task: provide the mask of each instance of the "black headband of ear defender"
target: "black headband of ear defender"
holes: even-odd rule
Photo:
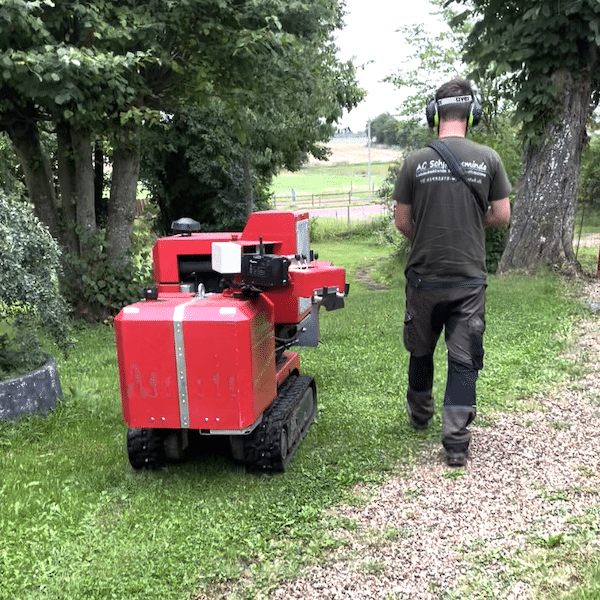
[[[469,127],[474,127],[478,125],[481,119],[482,113],[482,107],[478,100],[471,95],[461,95],[463,96],[458,96],[443,98],[429,102],[426,107],[426,116],[429,127],[432,128],[439,126],[439,118],[438,107],[451,104],[456,104],[471,103],[471,108],[467,125]]]

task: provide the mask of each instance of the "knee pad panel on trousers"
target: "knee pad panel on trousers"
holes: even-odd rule
[[[483,344],[483,336],[485,325],[479,317],[475,317],[469,321],[470,339],[470,353],[473,366],[477,371],[481,370],[483,366],[484,351]]]
[[[433,386],[434,366],[433,355],[425,355],[427,356],[417,357],[411,356],[410,358],[408,374],[409,384],[409,388],[416,392],[426,392],[431,390]]]
[[[476,414],[476,408],[465,406],[446,406],[443,408],[442,423],[442,444],[447,451],[466,452],[469,446],[471,439],[471,433],[468,427],[474,421]]]
[[[476,383],[478,376],[478,370],[471,366],[459,363],[449,358],[448,365],[448,370],[446,390],[444,398],[444,406],[475,406],[476,402]]]

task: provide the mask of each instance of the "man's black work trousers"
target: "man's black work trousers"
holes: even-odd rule
[[[409,383],[407,395],[408,409],[416,423],[426,423],[433,415],[434,404],[432,395],[434,371],[433,356],[440,335],[444,330],[448,356],[448,370],[442,417],[442,442],[446,450],[464,452],[468,449],[471,434],[468,429],[476,414],[476,383],[479,372],[483,366],[483,335],[485,328],[485,285],[445,287],[438,289],[425,289],[408,284],[406,290],[406,308],[403,337],[405,346],[411,355],[409,366]]]

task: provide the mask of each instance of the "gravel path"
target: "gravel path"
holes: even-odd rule
[[[347,544],[329,557],[328,563],[309,569],[304,577],[284,584],[269,596],[272,600],[385,599],[437,600],[455,598],[534,599],[539,579],[531,559],[549,548],[569,548],[577,541],[580,554],[594,556],[600,551],[600,348],[600,322],[593,320],[582,323],[574,358],[585,363],[586,377],[551,396],[535,399],[540,411],[496,416],[491,423],[474,427],[471,459],[466,470],[451,470],[445,467],[438,443],[426,447],[418,463],[380,487],[376,496],[365,507],[339,507],[336,512],[355,521],[356,529],[337,532]],[[569,589],[578,576],[565,566],[548,574],[555,589]],[[585,290],[590,302],[600,301],[600,284],[593,282]],[[479,592],[472,596],[463,586],[476,581]]]

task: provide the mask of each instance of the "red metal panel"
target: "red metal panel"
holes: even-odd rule
[[[344,292],[345,286],[345,269],[341,267],[332,267],[330,262],[314,261],[307,267],[290,267],[288,272],[290,281],[289,286],[275,288],[264,293],[275,305],[274,323],[299,323],[310,311],[310,304],[308,309],[300,312],[299,307],[299,298],[312,298],[313,294],[324,287],[337,287],[340,292]]]
[[[281,243],[276,246],[275,253],[282,255],[294,255],[297,251],[297,242],[296,223],[301,220],[307,220],[309,216],[308,212],[304,211],[264,211],[251,214],[245,227],[241,237],[242,240],[259,240],[260,237],[264,241],[268,239],[280,240]]]
[[[198,233],[187,236],[179,235],[162,238],[158,240],[153,247],[153,260],[155,283],[179,283],[178,256],[211,255],[213,242],[223,242],[232,241],[238,238],[240,234],[224,233],[210,233],[202,234]]]
[[[294,293],[299,297],[311,297],[315,291],[326,287],[338,287],[340,292],[344,292],[345,286],[345,269],[341,267],[333,267],[330,262],[318,261],[313,261],[308,268],[289,268],[289,275],[294,289]]]
[[[288,377],[294,373],[300,373],[300,356],[296,353],[287,353],[282,356],[286,360],[277,366],[277,371],[276,375],[277,379],[277,385],[279,388]]]
[[[299,323],[304,315],[301,315],[299,309],[299,297],[292,286],[290,285],[284,287],[274,288],[262,294],[266,297],[273,303],[275,308],[274,313],[274,322],[278,324],[295,323]],[[306,314],[310,311],[306,311]]]
[[[186,399],[190,429],[241,430],[253,424],[275,397],[277,384],[275,372],[274,347],[273,305],[262,296],[254,300],[243,300],[219,294],[202,298],[180,297],[134,304],[123,309],[115,319],[115,326],[124,418],[129,427],[181,428],[180,387],[178,383],[176,351],[178,344],[182,347],[185,367]],[[178,305],[182,311],[182,337],[179,341],[174,332],[174,313]]]
[[[184,323],[185,348],[190,414],[190,427],[194,429],[225,430],[240,430],[252,425],[276,395],[274,355],[274,333],[272,321],[272,307],[266,299],[260,297],[256,300],[236,300],[216,294],[186,308]]]
[[[141,302],[124,308],[115,319],[115,329],[120,375],[122,404],[124,420],[129,427],[159,427],[176,428],[180,427],[179,405],[174,344],[173,315],[175,305],[181,302]]]

